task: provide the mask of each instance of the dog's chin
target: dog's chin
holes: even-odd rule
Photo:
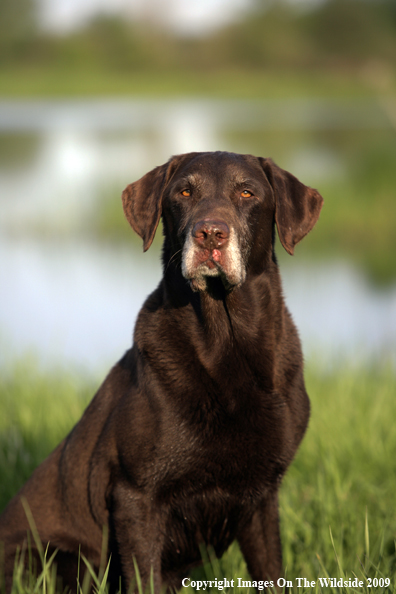
[[[204,266],[199,266],[194,274],[187,278],[190,284],[191,289],[195,292],[206,292],[211,294],[215,291],[217,294],[219,291],[228,293],[241,283],[231,279],[221,267],[211,268]]]

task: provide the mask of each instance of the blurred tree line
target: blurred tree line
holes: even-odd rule
[[[0,66],[12,66],[20,64],[51,65],[67,67],[94,67],[128,72],[143,69],[172,69],[277,68],[290,69],[322,67],[352,69],[364,67],[393,69],[396,63],[396,0],[327,0],[308,10],[281,0],[256,0],[250,10],[240,17],[238,22],[202,36],[184,36],[146,20],[132,21],[120,16],[98,15],[82,28],[63,35],[56,35],[40,28],[36,0],[0,0]]]

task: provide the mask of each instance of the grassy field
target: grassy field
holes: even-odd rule
[[[312,70],[242,69],[229,68],[209,70],[203,69],[143,69],[129,72],[103,69],[98,66],[89,68],[76,66],[70,67],[17,66],[0,68],[0,98],[27,97],[63,97],[114,96],[127,95],[132,96],[169,97],[198,96],[228,98],[269,98],[319,96],[330,97],[360,97],[376,95],[384,91],[371,78],[354,73],[339,71]],[[385,89],[387,93],[395,91],[395,84]]]
[[[390,368],[341,369],[326,373],[309,364],[306,374],[306,381],[312,404],[310,427],[299,452],[283,483],[280,499],[284,562],[287,579],[293,582],[293,592],[322,591],[318,584],[313,588],[297,587],[299,577],[316,581],[318,577],[345,578],[358,577],[366,585],[358,589],[337,587],[325,589],[330,592],[395,592],[396,564],[395,540],[396,530],[395,496],[396,488],[396,425],[396,376]],[[2,509],[36,466],[62,438],[81,414],[99,382],[65,373],[41,374],[36,367],[25,362],[16,366],[10,374],[3,377],[0,389],[0,509]],[[220,561],[210,557],[204,568],[195,571],[193,579],[249,579],[240,551],[235,544]],[[390,588],[369,587],[365,577],[391,579]],[[44,592],[49,583],[24,589],[16,583],[15,592]],[[247,588],[234,587],[223,591],[247,592]]]

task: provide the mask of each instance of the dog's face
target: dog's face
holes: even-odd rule
[[[258,227],[257,223],[263,208],[269,212],[269,230],[272,226],[273,198],[270,186],[257,160],[226,153],[196,155],[180,167],[169,184],[163,203],[163,216],[166,233],[176,237],[181,254],[181,270],[183,275],[190,283],[193,290],[206,290],[208,278],[219,277],[227,290],[242,284],[245,278],[254,232]]]
[[[213,153],[191,153],[175,157],[166,164],[151,171],[138,181],[128,186],[123,194],[124,211],[132,227],[144,240],[145,251],[151,245],[161,214],[163,218],[165,237],[168,246],[169,257],[180,263],[181,273],[195,291],[206,291],[209,278],[218,277],[228,291],[244,282],[248,269],[260,271],[265,261],[272,257],[273,227],[275,220],[282,244],[289,253],[293,254],[294,246],[314,225],[319,215],[323,200],[317,192],[303,185],[293,176],[275,165],[271,160],[230,153],[217,152]]]

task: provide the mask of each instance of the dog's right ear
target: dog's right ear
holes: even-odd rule
[[[127,186],[122,194],[122,200],[124,212],[127,219],[132,228],[143,240],[143,247],[144,251],[148,250],[152,243],[162,214],[162,205],[164,190],[181,164],[190,159],[198,153],[189,153],[178,155],[173,157],[166,163],[153,169],[137,181]]]
[[[122,202],[125,215],[129,223],[133,229],[143,240],[143,248],[145,252],[152,243],[161,216],[162,208],[162,198],[163,190],[166,184],[167,174],[170,164],[169,162],[150,171],[137,181],[128,185],[122,193]]]

